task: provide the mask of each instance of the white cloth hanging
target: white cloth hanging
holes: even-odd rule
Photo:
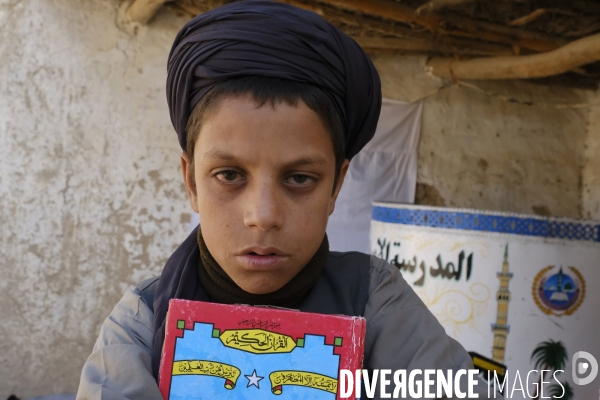
[[[423,105],[421,101],[414,103],[407,103],[383,98],[381,114],[374,138],[352,160],[343,186],[336,203],[336,207],[328,222],[327,230],[331,251],[361,251],[369,254],[369,232],[371,216],[372,201],[380,201],[414,203],[417,174],[417,154]]]

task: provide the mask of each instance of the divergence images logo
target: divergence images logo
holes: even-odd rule
[[[586,385],[592,382],[596,377],[598,373],[598,364],[596,359],[590,353],[583,351],[579,351],[574,354],[572,360],[572,377],[575,384],[580,385]],[[588,377],[580,378],[579,376],[585,375],[588,370],[590,370]]]

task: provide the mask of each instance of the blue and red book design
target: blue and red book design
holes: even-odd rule
[[[310,313],[278,308],[230,305],[173,299],[169,304],[159,378],[159,387],[165,400],[202,399],[326,399],[330,400],[339,399],[339,381],[340,369],[358,370],[362,368],[366,323],[364,318]]]

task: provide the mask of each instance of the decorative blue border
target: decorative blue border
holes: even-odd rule
[[[445,211],[436,209],[404,208],[387,207],[374,205],[372,211],[372,219],[377,221],[390,223],[441,228],[490,232],[523,235],[550,238],[600,242],[600,224],[586,223],[521,216],[499,215],[467,212],[463,211]]]

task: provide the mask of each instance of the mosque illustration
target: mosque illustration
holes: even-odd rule
[[[553,301],[558,302],[568,302],[570,299],[568,293],[575,291],[575,286],[570,278],[566,275],[564,275],[562,267],[560,267],[559,271],[556,278],[556,285],[549,284],[548,289],[551,293],[548,300],[551,302]]]
[[[535,277],[532,288],[533,299],[543,313],[550,315],[559,316],[573,314],[581,304],[585,295],[586,288],[585,281],[581,273],[573,266],[564,269],[561,265],[556,273],[557,266],[548,266],[540,271]]]
[[[510,327],[507,323],[508,308],[510,300],[509,282],[513,275],[513,273],[509,272],[508,253],[508,243],[505,248],[504,259],[501,272],[496,273],[500,283],[500,285],[496,295],[497,303],[497,313],[496,322],[491,325],[492,331],[494,335],[492,353],[492,359],[497,362],[504,364],[506,342]]]

